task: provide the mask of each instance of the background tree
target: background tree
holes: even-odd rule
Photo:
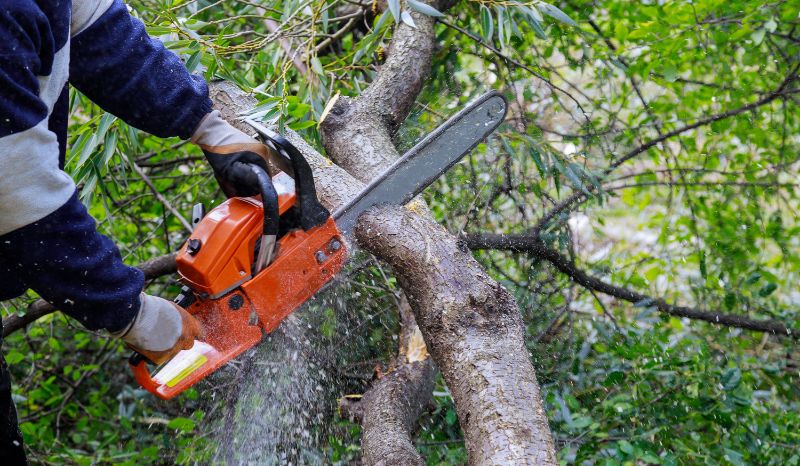
[[[432,463],[484,462],[489,454],[511,452],[490,435],[484,445],[472,435],[492,419],[473,420],[491,406],[466,404],[472,390],[453,383],[460,374],[469,384],[469,369],[447,362],[458,342],[480,342],[496,348],[517,338],[527,346],[509,351],[523,370],[532,355],[559,459],[569,463],[725,463],[792,464],[797,461],[796,283],[798,258],[795,182],[799,51],[798,2],[668,2],[652,5],[615,1],[547,3],[463,0],[456,3],[360,2],[131,2],[133,8],[191,67],[238,84],[256,100],[225,87],[216,100],[235,119],[241,111],[298,131],[310,145],[302,148],[316,163],[327,202],[335,205],[389,161],[466,101],[491,87],[502,90],[512,103],[508,124],[424,195],[432,215],[450,234],[405,209],[372,213],[363,219],[375,232],[399,222],[425,234],[374,237],[366,227],[358,233],[366,247],[395,268],[396,276],[365,252],[338,286],[293,318],[259,351],[172,403],[158,402],[133,386],[119,345],[86,333],[33,299],[5,303],[6,355],[14,373],[22,427],[35,459],[63,462],[196,463],[294,457],[301,462],[377,462],[396,451]],[[133,130],[74,94],[70,166],[102,231],[115,239],[131,264],[148,261],[152,293],[174,291],[169,255],[186,238],[185,214],[197,200],[222,200],[198,152],[176,140],[162,141]],[[431,331],[442,308],[432,279],[412,246],[434,236],[434,255],[456,261],[448,276],[484,272],[463,251],[472,248],[479,263],[517,299],[521,320],[512,301],[488,328],[473,319],[459,328],[479,332],[455,341]],[[545,435],[529,435],[509,444],[547,453]],[[496,405],[535,395],[531,385]],[[327,155],[352,176],[316,157],[324,145]],[[427,355],[429,348],[442,374],[436,376]],[[509,377],[494,371],[487,383]],[[481,291],[471,285],[463,299]]]

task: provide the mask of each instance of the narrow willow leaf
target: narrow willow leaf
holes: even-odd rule
[[[328,32],[329,28],[329,14],[328,9],[324,9],[322,13],[321,17],[323,28],[323,32]]]
[[[419,12],[429,16],[436,17],[442,17],[445,15],[439,11],[435,8],[420,1],[416,0],[406,0],[409,7]]]
[[[113,115],[109,113],[105,113],[100,119],[100,122],[98,126],[97,134],[98,138],[103,138],[110,127],[117,118]]]
[[[202,55],[200,51],[197,51],[190,56],[185,65],[187,69],[191,72],[195,71],[200,61]]]
[[[547,169],[543,162],[543,161],[539,152],[537,148],[532,148],[531,155],[538,170],[542,178],[547,177]]]
[[[323,77],[325,73],[322,65],[318,57],[316,56],[315,56],[311,58],[311,62],[312,68],[314,72]]]
[[[529,15],[530,15],[539,22],[543,22],[544,21],[543,17],[535,5],[531,5],[528,7],[524,7],[524,8]]]
[[[564,173],[570,181],[584,193],[588,196],[591,196],[591,194],[586,187],[577,170],[576,169],[576,164],[572,163],[568,163],[564,168]]]
[[[505,22],[505,8],[501,7],[496,7],[498,40],[499,40],[501,50],[506,44],[506,31],[504,26]]]
[[[399,24],[400,20],[401,20],[400,9],[400,1],[398,0],[388,0],[388,3],[389,9],[395,19],[395,23]]]
[[[386,14],[387,13],[382,13],[378,19],[376,21],[373,29],[372,34],[376,34],[380,32],[385,24],[390,15]]]
[[[537,9],[534,14],[534,10],[525,6],[519,8],[526,13],[525,17],[526,21],[531,27],[539,38],[543,39],[547,39],[547,35],[544,30],[542,24],[543,20]]]
[[[408,11],[407,10],[403,10],[401,14],[401,18],[402,22],[413,28],[416,28],[416,25],[412,17]]]
[[[563,23],[573,26],[578,26],[578,24],[567,15],[563,11],[556,7],[547,3],[542,2],[538,4],[538,5],[541,12]]]
[[[161,36],[170,34],[173,32],[173,28],[169,26],[160,26],[152,26],[146,27],[147,33],[152,36]]]
[[[83,166],[86,161],[87,161],[99,142],[94,134],[90,134],[85,140],[84,144],[80,151],[80,155],[77,163],[76,168]]]
[[[117,136],[117,132],[111,132],[106,135],[104,142],[104,150],[102,158],[102,165],[107,166],[113,156],[116,148]]]
[[[316,125],[316,122],[312,120],[308,120],[300,122],[295,122],[288,124],[289,128],[296,131],[308,128]]]
[[[493,34],[494,28],[494,21],[490,10],[485,6],[481,4],[481,23],[483,35],[484,39],[488,42],[491,42]]]

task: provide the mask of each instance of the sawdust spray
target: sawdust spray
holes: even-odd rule
[[[351,329],[358,328],[359,312],[349,312],[347,298],[352,294],[346,282],[348,271],[343,271],[338,278],[302,308],[291,315],[255,349],[220,372],[209,382],[213,384],[215,397],[222,397],[213,416],[209,421],[215,425],[215,442],[218,446],[214,456],[214,464],[237,465],[299,465],[327,463],[329,427],[336,413],[338,398],[349,389],[338,369],[343,362],[356,360],[367,336],[352,334]]]

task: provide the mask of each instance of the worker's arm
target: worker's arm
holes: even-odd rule
[[[64,90],[67,79],[66,64],[69,59],[65,28],[56,30],[34,1],[20,1],[0,6],[0,153],[0,277],[6,279],[0,285],[0,295],[6,298],[18,295],[30,288],[90,329],[107,329],[133,346],[156,358],[185,347],[199,330],[195,323],[168,301],[142,294],[143,276],[141,271],[123,264],[119,252],[110,240],[96,231],[95,223],[79,200],[72,179],[59,168],[59,143],[55,133],[50,129],[48,119]]]
[[[0,237],[0,265],[8,269],[0,275],[10,276],[14,272],[16,280],[35,291],[46,300],[90,329],[106,329],[152,360],[160,362],[179,350],[191,347],[194,339],[201,331],[197,322],[183,310],[170,301],[142,293],[144,278],[142,272],[123,263],[118,250],[111,240],[96,231],[95,222],[74,193],[62,206],[43,218]]]
[[[161,137],[178,136],[198,144],[205,153],[224,192],[229,196],[256,195],[259,191],[256,177],[247,165],[256,164],[265,169],[266,148],[222,119],[218,112],[212,112],[206,84],[201,77],[190,74],[176,55],[165,48],[161,42],[148,36],[141,21],[130,16],[122,0],[74,0],[73,37],[70,67],[70,81],[78,89],[107,111],[136,127]]]
[[[72,40],[70,55],[70,83],[105,110],[119,117],[133,126],[160,137],[178,136],[187,140],[212,108],[207,86],[202,77],[190,74],[177,56],[166,49],[161,42],[148,36],[141,21],[130,16],[126,6],[121,0],[73,0]]]

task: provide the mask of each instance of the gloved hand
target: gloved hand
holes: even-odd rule
[[[114,337],[122,339],[130,347],[154,363],[160,364],[170,359],[181,350],[189,349],[194,345],[194,340],[203,336],[203,332],[199,322],[185,310],[173,302],[157,297],[141,293],[141,303],[139,311],[128,327],[118,332],[112,333]]]
[[[213,170],[216,178],[226,196],[230,197],[239,196],[252,196],[260,193],[259,187],[256,176],[248,165],[256,164],[267,170],[266,160],[269,148],[232,126],[221,117],[219,111],[214,110],[204,117],[190,140],[201,148]]]

